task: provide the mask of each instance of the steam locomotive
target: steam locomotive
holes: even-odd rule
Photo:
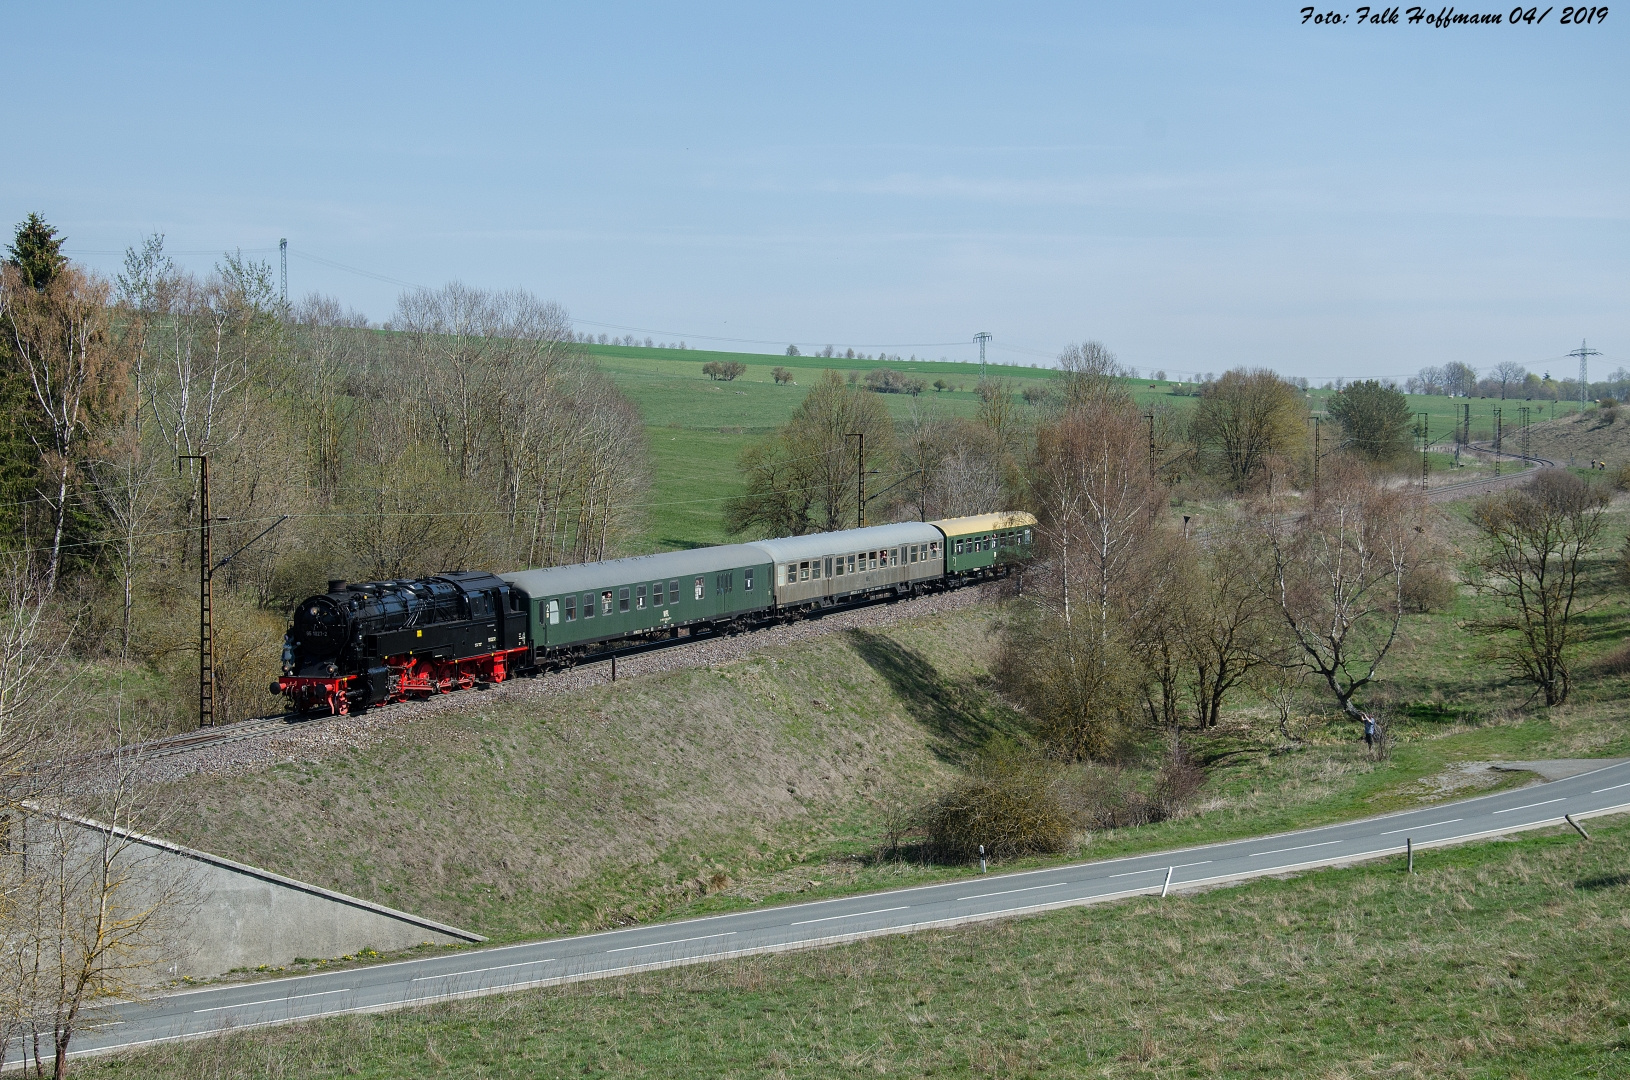
[[[949,588],[1005,574],[1030,557],[1035,519],[1027,513],[1006,512],[925,522],[915,522],[509,573],[455,572],[426,578],[349,584],[330,580],[326,594],[310,597],[297,607],[283,646],[282,675],[270,688],[296,711],[324,710],[339,715],[399,700],[420,698],[573,664],[608,650],[645,641],[752,629],[836,608]]]

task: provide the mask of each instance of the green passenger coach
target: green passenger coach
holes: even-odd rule
[[[972,576],[992,573],[997,564],[1029,559],[1034,541],[1035,516],[1022,512],[1004,512],[938,520],[931,523],[945,535],[945,568],[948,576]]]
[[[584,654],[605,641],[673,636],[683,630],[703,633],[715,624],[772,608],[772,565],[761,552],[749,545],[731,545],[524,571],[499,575],[526,595],[534,661]]]

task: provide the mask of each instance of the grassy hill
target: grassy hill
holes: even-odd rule
[[[865,851],[875,844],[878,796],[903,787],[919,796],[949,775],[956,761],[994,734],[1016,730],[1017,717],[983,686],[991,612],[965,611],[758,652],[744,660],[630,679],[561,695],[539,695],[493,706],[472,692],[453,710],[413,718],[362,748],[217,779],[191,778],[154,797],[175,807],[166,834],[189,844],[504,939],[601,926],[684,911],[726,888],[776,892],[806,889],[832,851]]]

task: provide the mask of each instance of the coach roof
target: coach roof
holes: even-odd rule
[[[918,522],[905,523],[762,541],[747,545],[764,552],[764,560],[785,563],[832,555],[888,548],[904,545],[936,542],[942,539],[940,532],[930,525]]]
[[[534,597],[602,589],[613,586],[707,574],[766,563],[771,560],[754,546],[739,544],[707,547],[599,562],[517,571],[498,576]]]

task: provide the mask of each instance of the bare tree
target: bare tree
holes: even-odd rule
[[[1276,483],[1271,486],[1260,521],[1270,559],[1266,587],[1307,669],[1322,678],[1346,715],[1362,717],[1352,697],[1371,681],[1396,640],[1406,607],[1406,582],[1423,560],[1423,514],[1418,491],[1387,489],[1356,466],[1340,470],[1328,485],[1321,506],[1292,513]]]
[[[1218,725],[1227,694],[1261,667],[1274,661],[1278,651],[1273,632],[1274,605],[1260,588],[1264,568],[1254,537],[1239,528],[1225,526],[1202,541],[1194,587],[1189,593],[1182,628],[1184,654],[1189,664],[1195,719],[1199,727],[1212,728]]]
[[[1082,344],[1068,346],[1059,356],[1060,381],[1065,405],[1069,409],[1106,406],[1118,408],[1130,407],[1132,400],[1122,381],[1132,375],[1101,342],[1089,340]]]
[[[105,1000],[141,1000],[157,982],[157,968],[177,949],[176,931],[195,900],[193,884],[179,860],[129,827],[135,800],[132,757],[115,758],[114,776],[98,797],[100,817],[87,819],[50,805],[29,804],[18,827],[28,856],[20,881],[22,902],[7,942],[7,968],[15,974],[20,1015],[35,1035],[36,1068],[39,1061],[38,1033],[49,1032],[56,1079],[66,1078],[70,1048],[88,1009]]]
[[[1075,758],[1100,756],[1111,749],[1119,719],[1133,693],[1134,678],[1119,625],[1148,593],[1150,567],[1160,565],[1149,542],[1165,493],[1149,478],[1137,416],[1103,403],[1079,409],[1040,429],[1030,473],[1040,564],[1026,576],[1025,613],[1011,624],[998,666],[1005,684],[1036,718],[1056,751]]]
[[[1487,497],[1478,503],[1471,517],[1483,539],[1474,586],[1500,603],[1502,614],[1468,623],[1469,628],[1490,638],[1491,656],[1504,663],[1516,678],[1531,683],[1549,706],[1564,704],[1570,692],[1569,654],[1575,642],[1586,561],[1600,540],[1609,499],[1606,492],[1563,470],[1545,470],[1519,489]]]
[[[1528,372],[1523,365],[1514,361],[1503,361],[1495,366],[1491,373],[1492,377],[1499,385],[1501,398],[1505,400],[1509,386],[1514,384],[1521,387]]]

